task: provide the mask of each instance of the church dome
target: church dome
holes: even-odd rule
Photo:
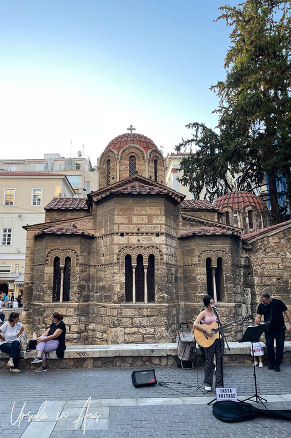
[[[136,144],[140,146],[147,152],[151,149],[157,149],[157,147],[153,141],[149,138],[144,135],[135,133],[127,133],[119,135],[112,140],[110,141],[105,150],[112,149],[118,152],[119,153],[122,148],[128,144]]]
[[[255,207],[258,211],[262,211],[266,209],[266,203],[259,197],[252,193],[244,191],[236,191],[238,192],[233,192],[222,196],[215,201],[214,205],[221,211],[226,208],[230,208],[237,211],[241,211],[248,207]]]

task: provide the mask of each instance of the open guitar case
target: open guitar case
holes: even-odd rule
[[[213,404],[213,415],[221,421],[226,422],[238,422],[250,420],[254,419],[260,416],[276,419],[282,419],[286,421],[291,421],[291,410],[276,410],[260,409],[255,407],[249,403],[244,402],[224,401],[218,401]]]
[[[197,355],[196,342],[193,334],[189,330],[187,323],[180,323],[179,330],[177,337],[177,368],[190,369],[194,368],[197,359]]]

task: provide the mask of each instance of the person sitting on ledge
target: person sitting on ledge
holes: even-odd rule
[[[19,313],[15,312],[11,312],[9,316],[8,321],[3,324],[0,329],[0,350],[9,354],[10,356],[7,365],[10,369],[10,373],[20,373],[18,366],[19,362],[20,350],[20,345],[19,336],[23,333],[24,329],[22,325],[19,321]]]
[[[37,344],[36,348],[37,352],[37,357],[30,363],[34,364],[41,363],[43,365],[34,372],[43,372],[47,371],[46,361],[46,357],[45,353],[57,350],[56,351],[58,358],[62,358],[64,356],[64,352],[66,348],[65,342],[66,328],[65,323],[61,320],[63,320],[63,315],[59,314],[58,312],[54,312],[51,316],[51,324],[49,328],[43,333],[43,335],[37,338]]]

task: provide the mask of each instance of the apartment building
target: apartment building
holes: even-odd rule
[[[28,225],[44,222],[45,218],[45,214],[44,207],[55,197],[78,197],[71,184],[68,177],[63,173],[58,173],[50,171],[43,172],[39,171],[13,171],[11,167],[5,171],[0,171],[0,208],[0,290],[9,292],[10,295],[17,297],[23,286],[23,277],[25,266],[26,236],[26,231],[21,227]]]

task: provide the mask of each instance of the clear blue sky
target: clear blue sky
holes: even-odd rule
[[[218,117],[211,112],[218,106],[218,98],[208,88],[225,77],[224,60],[229,44],[229,29],[224,21],[214,22],[219,14],[218,7],[227,3],[233,5],[238,1],[208,0],[0,0],[0,132],[1,158],[42,158],[44,153],[57,152],[64,156],[76,156],[78,150],[83,150],[93,164],[111,139],[127,131],[128,125],[133,124],[137,132],[150,137],[166,153],[172,152],[181,139],[189,137],[190,133],[185,127],[186,123],[198,121],[215,128]]]

